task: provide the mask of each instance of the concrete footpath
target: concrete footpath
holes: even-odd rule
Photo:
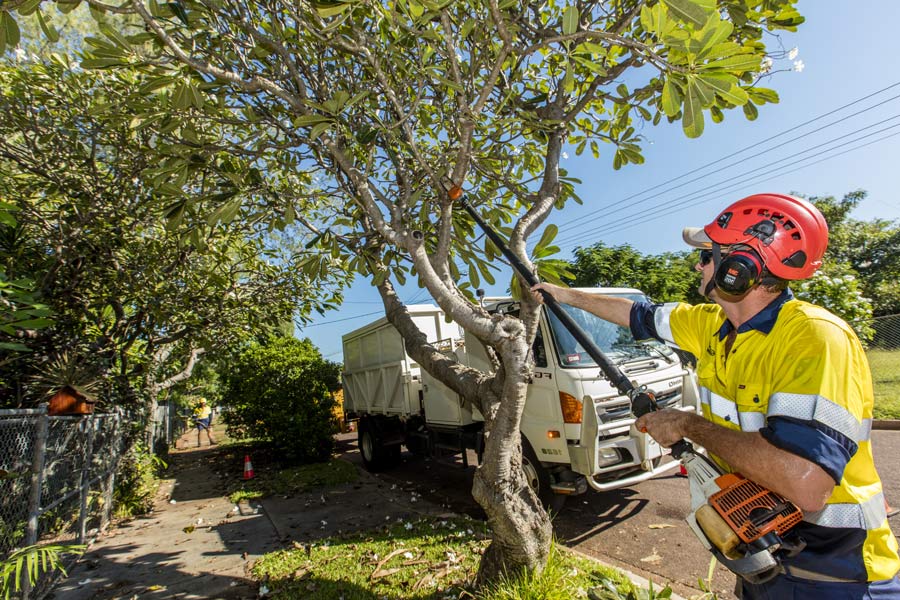
[[[60,600],[215,599],[233,600],[259,598],[259,585],[248,576],[255,560],[266,553],[338,534],[372,529],[388,521],[407,520],[424,516],[452,517],[449,507],[429,501],[396,483],[387,483],[359,468],[360,478],[354,483],[287,497],[275,497],[233,505],[227,498],[227,490],[235,488],[242,475],[243,459],[226,446],[205,446],[172,452],[167,478],[158,491],[153,511],[147,516],[121,523],[102,534],[48,597]],[[337,450],[346,456],[356,453],[355,440],[340,435]],[[629,573],[635,583],[646,588],[647,581]],[[262,460],[252,459],[259,472]]]
[[[265,553],[349,531],[367,530],[391,521],[427,515],[449,515],[448,510],[363,472],[355,483],[307,493],[232,504],[225,495],[243,475],[243,456],[236,456],[226,447],[205,445],[171,453],[168,479],[164,480],[158,492],[153,511],[149,515],[119,524],[100,536],[49,597],[61,600],[168,599],[221,599],[232,600],[258,598],[260,586],[248,576],[254,561]]]
[[[102,535],[69,573],[69,577],[56,587],[52,597],[62,600],[95,600],[145,598],[187,599],[202,598],[256,598],[259,587],[249,579],[247,569],[257,557],[280,547],[277,534],[263,511],[245,504],[238,511],[224,495],[220,480],[209,468],[211,450],[205,448],[173,454],[170,469],[174,476],[162,482],[153,510],[149,515],[120,524]]]

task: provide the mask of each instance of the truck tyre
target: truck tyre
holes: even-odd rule
[[[550,475],[537,458],[536,454],[528,441],[523,436],[522,441],[522,466],[528,483],[548,512],[554,513],[559,512],[565,503],[567,496],[554,493],[551,487],[551,479]]]
[[[366,470],[373,472],[380,471],[386,467],[388,460],[386,449],[383,445],[379,435],[377,429],[369,419],[361,419],[358,426],[358,445],[363,464]]]

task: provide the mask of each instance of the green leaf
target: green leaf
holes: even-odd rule
[[[702,74],[698,77],[698,81],[702,81],[706,85],[711,86],[720,97],[731,104],[738,106],[745,104],[749,98],[747,92],[739,86],[737,82],[733,77],[725,75],[710,75]]]
[[[664,83],[662,94],[662,108],[664,113],[669,117],[675,117],[681,109],[681,105],[683,100],[681,92],[677,84],[672,81],[670,76]]]
[[[755,71],[759,70],[761,63],[761,58],[755,54],[741,54],[726,58],[712,61],[698,67],[702,70],[719,69],[730,71]]]
[[[58,10],[64,14],[67,14],[71,12],[76,8],[82,4],[82,0],[76,0],[72,1],[66,0],[59,0],[56,4]]]
[[[168,76],[162,76],[151,79],[139,88],[139,93],[142,95],[148,95],[153,92],[169,85],[174,81],[172,77]]]
[[[41,3],[42,0],[28,0],[20,6],[17,11],[21,16],[27,16],[35,12]]]
[[[182,81],[177,84],[172,99],[173,106],[177,109],[185,109],[191,106],[193,99],[189,84]]]
[[[747,120],[752,121],[756,120],[758,116],[758,110],[754,104],[750,102],[748,102],[743,105],[743,111]]]
[[[575,33],[578,28],[578,20],[579,16],[577,8],[572,4],[565,9],[563,16],[563,33],[567,35]]]
[[[324,122],[318,124],[314,126],[310,132],[310,139],[313,140],[317,139],[323,133],[330,128],[331,124],[330,122]]]
[[[535,247],[535,251],[551,243],[558,233],[558,227],[554,224],[549,224],[544,230],[542,235]]]
[[[122,59],[112,58],[97,58],[93,59],[83,59],[80,64],[83,69],[102,69],[111,67],[120,66],[125,64]]]
[[[688,84],[689,88],[698,98],[702,107],[708,107],[712,105],[715,99],[716,90],[712,86],[705,82],[698,75],[688,75]]]
[[[234,218],[242,205],[242,198],[236,198],[219,206],[207,219],[207,223],[211,226],[220,222],[224,224],[230,223]]]
[[[776,91],[768,88],[757,87],[747,88],[746,91],[750,99],[754,104],[761,105],[767,103],[772,103],[774,104],[779,102],[779,96]]]
[[[574,61],[584,66],[589,70],[595,74],[600,76],[604,76],[608,73],[606,69],[599,63],[589,60],[576,55],[571,57]]]
[[[168,7],[172,10],[173,14],[183,22],[185,26],[189,26],[188,16],[185,9],[183,4],[178,1],[167,3]]]
[[[724,119],[724,113],[719,107],[714,105],[710,109],[710,114],[712,119],[714,123],[721,123]]]
[[[51,24],[48,24],[45,20],[42,11],[37,11],[36,15],[38,20],[39,25],[46,38],[52,43],[56,43],[59,39],[59,33],[55,27]]]
[[[10,227],[15,227],[17,223],[16,219],[9,213],[4,211],[0,211],[0,223],[1,223]]]
[[[318,123],[324,123],[328,121],[328,117],[324,117],[321,115],[311,114],[306,115],[300,115],[299,117],[295,117],[293,122],[295,127],[306,127],[310,125],[315,125]]]
[[[0,350],[14,351],[25,352],[30,352],[31,349],[24,345],[19,343],[7,342],[0,342]]]
[[[3,11],[0,15],[0,53],[4,52],[5,46],[12,48],[17,46],[20,40],[20,30],[15,20],[9,12]]]
[[[104,34],[108,39],[121,48],[130,51],[132,45],[114,28],[105,23],[99,23],[99,31]]]
[[[349,3],[340,1],[336,2],[327,2],[321,1],[319,2],[312,2],[313,6],[321,18],[328,18],[340,14],[349,8]]]
[[[35,319],[30,319],[9,323],[12,325],[21,329],[37,329],[49,326],[54,322],[53,320],[44,318],[39,318]]]
[[[668,27],[667,14],[665,9],[662,4],[657,4],[652,7],[643,6],[641,10],[641,23],[646,31],[656,34],[657,37],[661,37],[666,31]]]
[[[685,95],[682,121],[684,133],[690,138],[696,138],[702,135],[704,127],[704,120],[702,110],[702,104],[696,86],[689,83]]]
[[[663,0],[663,2],[676,18],[684,22],[692,24],[697,27],[701,27],[706,23],[709,12],[714,9],[714,4],[712,9],[708,8],[708,2],[704,2],[700,0]],[[707,5],[706,7],[700,5]]]

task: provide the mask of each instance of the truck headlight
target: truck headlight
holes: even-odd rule
[[[621,456],[619,450],[615,448],[602,448],[599,450],[598,463],[597,467],[606,467],[621,462]]]

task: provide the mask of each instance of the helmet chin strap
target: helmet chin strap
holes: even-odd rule
[[[703,294],[707,299],[711,299],[710,295],[713,289],[715,289],[715,275],[721,263],[721,259],[722,255],[721,250],[721,246],[715,242],[711,242],[712,249],[713,275],[708,282],[703,293]]]

